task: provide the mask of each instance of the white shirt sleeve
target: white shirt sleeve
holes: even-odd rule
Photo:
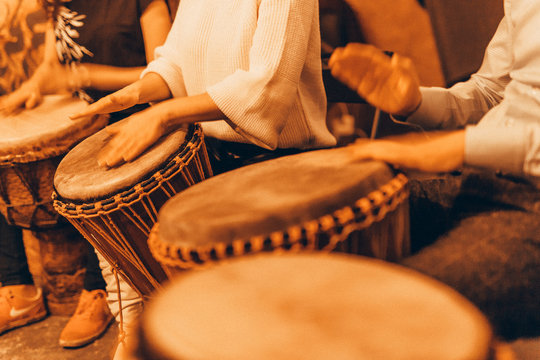
[[[533,88],[511,79],[510,75],[514,65],[511,23],[506,16],[501,22],[495,35],[486,50],[484,61],[478,72],[468,81],[457,84],[448,89],[436,88],[422,88],[423,101],[418,110],[408,118],[409,122],[417,124],[426,129],[450,129],[465,128],[465,164],[511,173],[540,176],[540,107],[536,99],[540,98]]]
[[[207,89],[208,93],[223,113],[227,116],[230,126],[237,132],[255,144],[265,148],[274,149],[278,146],[278,138],[284,127],[290,110],[297,98],[298,86],[307,55],[308,44],[315,20],[317,5],[315,0],[261,0],[258,13],[257,26],[249,53],[249,67],[246,71],[240,69]]]
[[[448,89],[440,88],[421,88],[423,100],[418,110],[408,118],[408,122],[417,124],[426,129],[452,129],[461,128],[468,124],[474,124],[480,121],[484,114],[503,100],[504,91],[510,80],[509,72],[512,66],[512,54],[507,21],[503,18],[496,33],[487,48],[482,66],[477,73],[472,75],[470,80],[455,85]]]

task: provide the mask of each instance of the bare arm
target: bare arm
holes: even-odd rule
[[[131,67],[127,68],[87,63],[70,68],[59,63],[55,48],[54,24],[51,20],[47,27],[44,60],[30,80],[26,82],[16,91],[6,96],[0,98],[0,111],[7,112],[12,112],[21,107],[32,108],[40,104],[42,95],[68,92],[80,87],[109,91],[117,90],[137,81],[144,67]],[[171,25],[167,4],[162,0],[155,0],[150,4],[142,15],[140,20],[145,46],[147,60],[152,60],[155,48],[164,42]]]

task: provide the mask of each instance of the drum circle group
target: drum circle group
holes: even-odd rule
[[[0,210],[10,223],[32,229],[58,226],[58,214],[68,220],[104,257],[113,267],[151,306],[152,311],[143,317],[138,353],[143,358],[151,358],[147,351],[171,351],[167,341],[157,350],[148,349],[148,332],[163,315],[158,304],[170,302],[168,291],[175,293],[175,278],[192,284],[196,281],[210,281],[222,271],[228,273],[244,266],[256,273],[278,266],[290,275],[265,283],[253,283],[252,279],[238,285],[261,287],[265,293],[279,293],[301,281],[306,283],[306,298],[287,299],[296,307],[313,300],[313,293],[327,291],[316,281],[318,268],[333,262],[347,266],[373,266],[388,277],[389,289],[407,277],[415,278],[407,271],[401,276],[399,267],[389,264],[409,254],[408,179],[381,162],[353,162],[346,148],[316,150],[265,161],[213,176],[201,127],[196,124],[169,134],[135,160],[111,169],[99,167],[96,157],[111,136],[103,129],[108,119],[100,117],[73,122],[66,117],[82,105],[76,100],[55,96],[46,98],[44,104],[34,112],[23,112],[20,118],[4,122],[6,138],[0,141]],[[454,334],[451,328],[464,326],[475,334],[474,341],[480,348],[474,358],[486,359],[491,335],[487,322],[468,302],[447,289],[428,281],[433,292],[471,313],[462,317],[465,324],[448,323],[441,333]],[[358,284],[353,300],[346,293],[337,301],[354,302],[361,308],[364,296],[375,302],[373,292],[381,296],[379,287]],[[223,352],[193,353],[188,356],[227,358],[234,347],[224,346]],[[271,354],[267,344],[254,344],[250,349]],[[252,315],[255,322],[264,313],[278,310],[259,308]],[[417,351],[414,356],[432,354],[435,345]],[[441,348],[445,348],[456,336],[441,337]],[[54,119],[54,126],[38,121],[54,118],[55,110],[63,120]],[[170,281],[170,289],[155,297],[156,291]],[[411,286],[424,287],[425,279],[412,280]],[[289,331],[287,318],[276,331]],[[342,286],[352,286],[363,275],[359,272],[350,283]],[[336,324],[329,326],[339,332],[348,327]],[[407,320],[403,326],[422,327],[420,322],[412,324]],[[329,278],[327,284],[338,283],[344,279]],[[186,310],[193,306],[189,296],[186,300]],[[204,283],[189,293],[208,288]],[[314,358],[326,358],[322,349]],[[370,329],[361,334],[349,334],[369,337]],[[461,353],[459,358],[471,358],[469,353]],[[177,359],[169,353],[162,358]],[[340,251],[348,255],[328,254]],[[207,320],[207,326],[219,326]],[[300,280],[293,274],[301,274],[304,278]],[[438,308],[435,316],[443,314]],[[308,318],[314,315],[305,310]]]

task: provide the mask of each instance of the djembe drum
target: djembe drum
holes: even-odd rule
[[[43,103],[35,109],[22,111],[15,115],[9,115],[1,119],[0,124],[0,210],[9,224],[34,229],[52,227],[57,224],[59,216],[53,208],[51,196],[53,192],[53,176],[62,157],[78,142],[105,126],[108,118],[104,116],[89,117],[78,121],[71,121],[68,116],[81,110],[87,106],[87,102],[65,95],[52,95],[44,97]]]
[[[62,215],[67,218],[137,292],[144,297],[152,293],[167,277],[161,267],[151,255],[148,249],[147,241],[151,228],[155,224],[160,207],[172,196],[190,186],[212,175],[201,128],[197,125],[193,125],[186,129],[178,130],[163,138],[135,160],[114,168],[107,169],[98,165],[97,155],[111,137],[106,130],[102,130],[79,144],[62,160],[55,175],[54,184],[56,189],[54,207]]]
[[[207,265],[231,257],[263,251],[338,251],[372,256],[389,260],[396,260],[409,253],[409,223],[407,178],[401,174],[397,175],[383,162],[354,162],[347,147],[301,153],[254,164],[221,174],[188,189],[171,199],[159,212],[159,222],[154,228],[149,240],[149,246],[154,256],[170,274],[186,269]]]
[[[180,360],[199,359],[243,360],[247,359],[270,360],[282,359],[309,360],[349,359],[440,360],[485,360],[490,358],[492,346],[492,332],[486,319],[470,302],[447,286],[423,275],[397,265],[371,258],[338,254],[286,254],[278,255],[262,254],[233,260],[208,269],[186,272],[177,278],[149,303],[143,314],[135,346],[136,357],[140,359]]]
[[[24,110],[14,115],[5,116],[0,122],[0,210],[8,223],[30,230],[25,230],[26,244],[32,248],[38,248],[39,256],[36,260],[40,265],[30,264],[31,269],[40,269],[39,273],[34,273],[38,284],[43,287],[50,313],[61,315],[70,315],[75,309],[84,278],[85,240],[64,222],[53,208],[53,176],[62,157],[77,143],[105,126],[107,122],[107,116],[94,116],[75,121],[70,120],[68,116],[81,110],[87,106],[86,102],[68,95],[50,95],[44,97],[43,102],[39,107],[31,110]]]

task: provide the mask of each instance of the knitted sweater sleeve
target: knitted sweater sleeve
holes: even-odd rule
[[[249,67],[246,71],[240,69],[207,89],[208,93],[223,113],[227,116],[229,125],[237,132],[255,144],[268,149],[275,149],[278,144],[278,138],[285,125],[288,112],[297,100],[298,84],[307,57],[308,41],[314,26],[318,25],[318,6],[316,0],[260,0],[257,24],[249,54]]]

